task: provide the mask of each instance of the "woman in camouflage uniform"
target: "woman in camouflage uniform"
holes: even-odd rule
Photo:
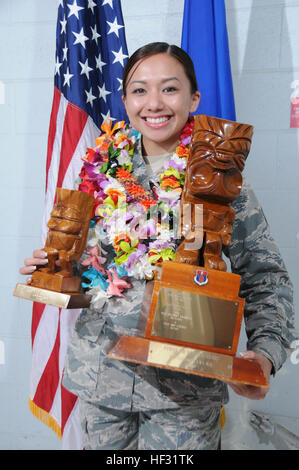
[[[63,385],[79,397],[83,436],[85,449],[191,449],[218,449],[220,435],[219,420],[221,408],[228,400],[227,385],[218,380],[108,359],[107,353],[120,335],[136,336],[146,279],[135,279],[131,281],[132,285],[124,297],[111,297],[102,306],[83,310],[77,321],[68,350],[65,366]],[[262,210],[249,185],[244,181],[240,196],[233,204],[235,215],[231,243],[225,254],[230,259],[232,271],[242,276],[240,295],[246,299],[245,314],[245,324],[248,337],[247,357],[259,362],[268,378],[277,372],[286,359],[288,350],[295,337],[292,286],[277,246],[272,237]],[[141,133],[141,138],[136,141],[133,160],[133,174],[144,188],[150,192],[151,177],[176,148],[178,138],[188,119],[189,114],[196,110],[200,99],[192,62],[187,54],[179,48],[162,43],[153,43],[140,49],[129,59],[125,71],[123,84],[124,94],[123,101],[132,126]],[[257,387],[231,385],[235,392],[246,397],[260,399],[265,396],[265,390]],[[36,250],[31,258],[27,259],[20,273],[29,275],[44,255],[41,250]],[[105,246],[107,261],[112,262],[115,255],[113,248]]]

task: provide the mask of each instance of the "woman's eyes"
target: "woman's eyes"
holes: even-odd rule
[[[166,87],[163,91],[167,93],[169,93],[177,91],[177,88],[172,86],[167,86],[169,87]]]
[[[177,91],[177,88],[172,86],[168,86],[162,90],[162,92],[167,94],[168,93],[172,93]],[[144,94],[148,91],[147,90],[142,88],[138,88],[132,91],[133,94],[138,94],[136,95]]]
[[[138,88],[132,91],[134,92],[132,93],[136,94],[140,94],[145,93],[145,89],[141,88]]]

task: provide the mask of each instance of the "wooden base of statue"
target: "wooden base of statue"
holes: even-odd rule
[[[32,274],[32,280],[31,284],[32,286],[55,291],[58,292],[70,293],[79,292],[81,279],[77,276],[61,275],[58,273],[54,274],[40,271]]]
[[[240,276],[215,270],[209,270],[193,265],[164,261],[159,279],[148,283],[144,297],[140,323],[140,337],[122,336],[107,356],[119,360],[213,378],[227,382],[247,384],[262,387],[268,387],[267,381],[259,364],[250,360],[236,357],[244,305],[244,299],[238,297],[240,282]]]

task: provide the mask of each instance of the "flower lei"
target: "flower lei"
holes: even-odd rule
[[[106,120],[101,128],[104,132],[96,141],[96,147],[92,149],[88,148],[86,155],[82,158],[83,166],[79,175],[81,181],[78,189],[94,195],[94,214],[91,224],[91,231],[86,250],[86,257],[81,264],[87,268],[83,273],[82,285],[92,297],[91,302],[98,306],[111,296],[124,297],[123,290],[131,287],[128,277],[140,279],[149,279],[153,277],[155,266],[165,260],[175,260],[175,225],[179,213],[180,199],[185,178],[185,172],[193,126],[193,118],[190,117],[182,132],[175,151],[158,174],[151,193],[142,187],[132,173],[132,162],[135,144],[141,137],[137,131],[122,121],[112,126],[112,120]],[[105,268],[106,258],[100,242],[113,245],[115,255],[114,262]]]

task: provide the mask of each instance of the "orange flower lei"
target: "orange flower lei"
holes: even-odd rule
[[[116,173],[116,177],[118,181],[122,184],[129,195],[133,197],[138,202],[147,210],[152,206],[156,204],[157,202],[150,194],[149,192],[145,190],[142,186],[138,184],[133,176],[129,171],[122,168],[119,168]]]

